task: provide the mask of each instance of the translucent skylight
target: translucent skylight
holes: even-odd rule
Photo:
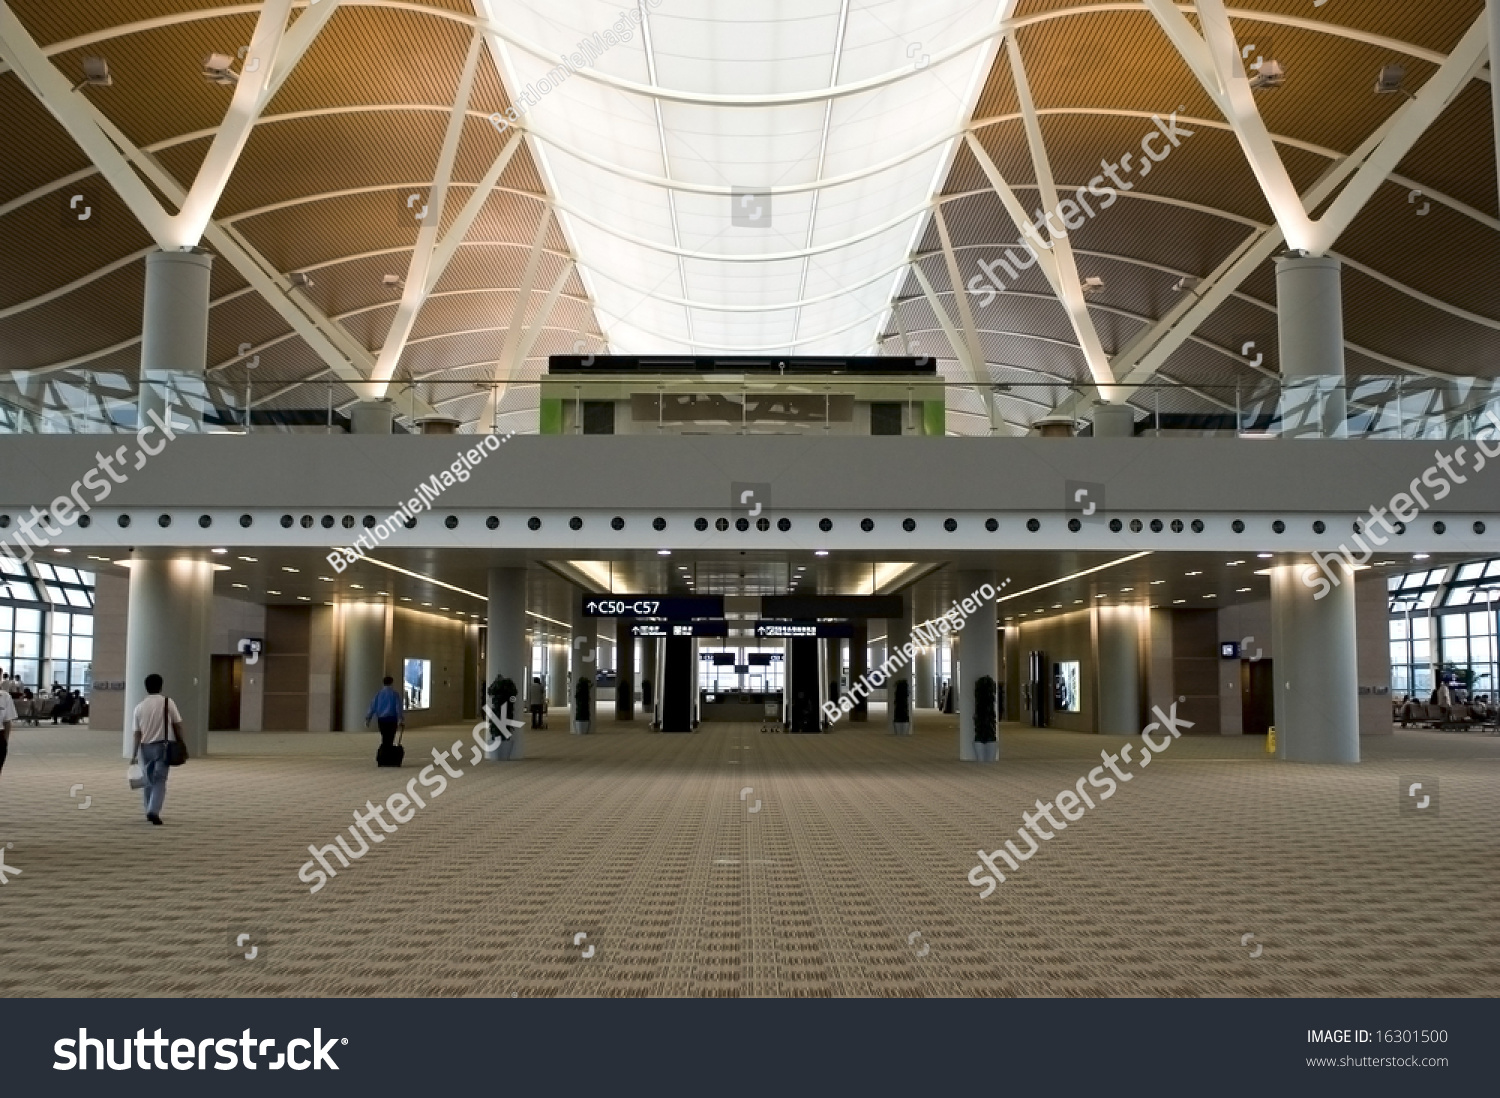
[[[889,300],[999,44],[997,30],[1016,0],[658,0],[623,6],[616,0],[475,0],[480,14],[491,20],[490,44],[577,256],[611,350],[617,353],[856,353],[873,351]]]

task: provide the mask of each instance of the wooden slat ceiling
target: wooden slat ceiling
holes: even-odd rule
[[[311,272],[309,299],[377,355],[400,297],[380,279],[405,274],[418,226],[406,202],[429,187],[471,34],[472,0],[351,0],[341,6],[256,125],[216,212],[282,273]],[[1081,276],[1101,276],[1107,289],[1089,301],[1105,350],[1115,354],[1181,298],[1180,278],[1205,276],[1272,215],[1232,133],[1140,0],[1019,0],[1016,31],[1057,183],[1071,191],[1138,144],[1153,115],[1177,112],[1194,135],[1134,190],[1072,235]],[[1473,80],[1397,169],[1400,176],[1471,211],[1411,198],[1412,187],[1388,180],[1334,248],[1345,260],[1344,303],[1350,374],[1434,373],[1500,378],[1500,245],[1489,85]],[[9,71],[0,80],[9,151],[0,167],[0,369],[27,371],[80,363],[44,376],[127,388],[138,370],[144,256],[153,242],[53,118]],[[1422,85],[1482,11],[1484,0],[1359,0],[1314,7],[1305,0],[1229,0],[1238,38],[1266,46],[1287,71],[1286,86],[1256,97],[1294,183],[1304,189],[1401,106],[1401,98],[1371,92],[1381,65],[1403,64],[1409,89]],[[208,0],[8,0],[40,44],[69,44],[51,59],[64,74],[79,80],[85,54],[108,58],[115,86],[81,92],[184,185],[192,181],[232,94],[198,75],[208,52],[235,54],[255,29],[259,5]],[[396,374],[448,413],[475,420],[495,371],[547,194],[536,164],[524,147],[513,159],[417,323]],[[1064,312],[1035,269],[984,309],[972,300],[991,379],[1013,385],[996,399],[1003,419],[1023,430],[1089,375]],[[1275,283],[1268,262],[1169,359],[1162,376],[1215,392],[1262,389],[1276,369]],[[214,266],[209,357],[214,376],[235,390],[247,380],[238,347],[262,348],[253,383],[264,390],[325,374],[322,362],[222,258]],[[965,280],[1017,235],[971,153],[961,145],[939,192]],[[1030,209],[1041,205],[1006,51],[1000,50],[973,112],[977,137]],[[483,57],[448,200],[451,220],[503,145],[484,116],[510,103],[489,56]],[[598,345],[599,324],[576,269],[516,380],[535,380],[549,355]],[[940,324],[909,274],[897,307],[914,352],[934,355],[952,380],[966,382]],[[530,323],[571,249],[554,220],[526,316]],[[952,286],[931,224],[917,249],[924,271],[951,312]],[[502,404],[507,426],[534,429],[535,386],[511,385]],[[953,393],[950,431],[987,432],[979,396]],[[324,382],[276,399],[280,407],[322,406]],[[1252,368],[1238,354],[1253,339],[1267,360]],[[1172,394],[1172,408],[1208,410],[1191,394]],[[76,193],[94,214],[80,223],[67,206]],[[892,352],[901,344],[893,316],[880,340]],[[338,404],[354,395],[335,384]]]
[[[1058,191],[1071,191],[1139,144],[1153,114],[1181,113],[1193,135],[1130,194],[1071,234],[1081,277],[1102,276],[1107,288],[1089,302],[1105,351],[1113,354],[1180,298],[1179,278],[1205,276],[1272,215],[1230,129],[1142,3],[1022,0],[1015,11],[1020,46]],[[1338,242],[1334,251],[1346,260],[1343,290],[1349,375],[1409,374],[1394,362],[1458,377],[1500,378],[1500,256],[1492,112],[1488,83],[1472,81],[1399,166],[1398,174],[1477,211],[1487,222],[1437,202],[1409,201],[1411,188],[1389,180]],[[1326,154],[1348,154],[1402,104],[1401,97],[1373,95],[1376,74],[1385,64],[1402,64],[1410,90],[1419,88],[1438,68],[1429,54],[1446,55],[1483,11],[1483,0],[1414,5],[1380,0],[1315,9],[1302,0],[1231,0],[1228,6],[1240,42],[1265,44],[1287,72],[1286,86],[1256,98],[1294,184],[1306,189],[1334,160]],[[1049,341],[1077,342],[1043,276],[1032,268],[986,308],[969,296],[993,379],[1026,382],[1012,392],[1044,400],[1053,374],[1084,383],[1089,375],[1081,352]],[[1268,262],[1171,357],[1161,376],[1225,392],[1265,385],[1277,368],[1274,270]],[[961,147],[942,189],[944,211],[965,281],[1018,235],[971,153]],[[979,139],[1028,209],[1041,206],[1009,60],[1001,50],[974,113]],[[953,382],[968,381],[913,276],[902,287],[901,317],[915,352],[933,354]],[[929,227],[919,248],[924,271],[951,315],[957,317],[935,227]],[[1045,412],[999,398],[1004,418],[1033,420]],[[1252,339],[1267,358],[1257,370],[1240,358],[1239,350]],[[985,434],[989,425],[975,416],[949,429]],[[900,350],[894,317],[883,333],[884,348]]]

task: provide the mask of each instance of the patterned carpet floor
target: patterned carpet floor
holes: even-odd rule
[[[213,734],[211,753],[172,774],[163,827],[150,827],[125,782],[117,735],[77,728],[16,730],[0,784],[0,847],[11,873],[0,890],[0,996],[1500,996],[1500,828],[1500,738],[1412,731],[1365,739],[1359,767],[1275,763],[1256,738],[1186,737],[1049,842],[985,900],[966,879],[977,853],[1016,838],[1022,812],[1072,786],[1125,740],[1005,726],[998,765],[959,764],[953,718],[924,713],[912,738],[844,724],[831,736],[761,735],[758,726],[705,724],[688,736],[601,721],[597,735],[530,732],[523,762],[470,764],[467,727],[410,733],[405,769],[377,770],[370,734]],[[366,805],[403,791],[437,747],[463,739],[462,774],[410,818],[312,895],[298,869]],[[1402,793],[1416,780],[1438,797],[1420,813]]]

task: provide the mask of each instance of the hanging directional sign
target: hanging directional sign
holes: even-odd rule
[[[814,637],[823,638],[847,638],[853,635],[852,623],[845,622],[790,621],[756,621],[753,634],[757,637],[782,638]]]
[[[713,621],[681,622],[680,621],[639,623],[633,624],[630,628],[631,636],[639,638],[682,637],[728,637],[728,626],[726,620]]]
[[[605,617],[662,618],[682,621],[697,618],[722,618],[724,613],[724,601],[722,596],[606,595],[588,595],[583,597],[583,614],[588,617]]]

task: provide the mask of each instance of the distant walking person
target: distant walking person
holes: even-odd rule
[[[0,771],[2,771],[8,752],[8,742],[12,727],[18,720],[18,715],[10,694],[0,689]]]
[[[393,686],[394,679],[387,675],[383,680],[383,686],[374,699],[367,714],[365,725],[367,729],[372,719],[376,720],[382,741],[382,748],[392,747],[398,727],[404,729],[403,704],[401,694]]]
[[[546,691],[539,676],[534,676],[528,691],[528,700],[531,716],[531,729],[539,729],[543,728],[543,715],[547,700]]]
[[[134,747],[131,762],[141,761],[146,784],[143,789],[146,817],[153,825],[160,825],[170,764],[170,740],[174,737],[179,744],[183,742],[181,715],[173,701],[162,695],[163,679],[158,673],[147,676],[144,683],[148,696],[136,706],[133,717]]]

